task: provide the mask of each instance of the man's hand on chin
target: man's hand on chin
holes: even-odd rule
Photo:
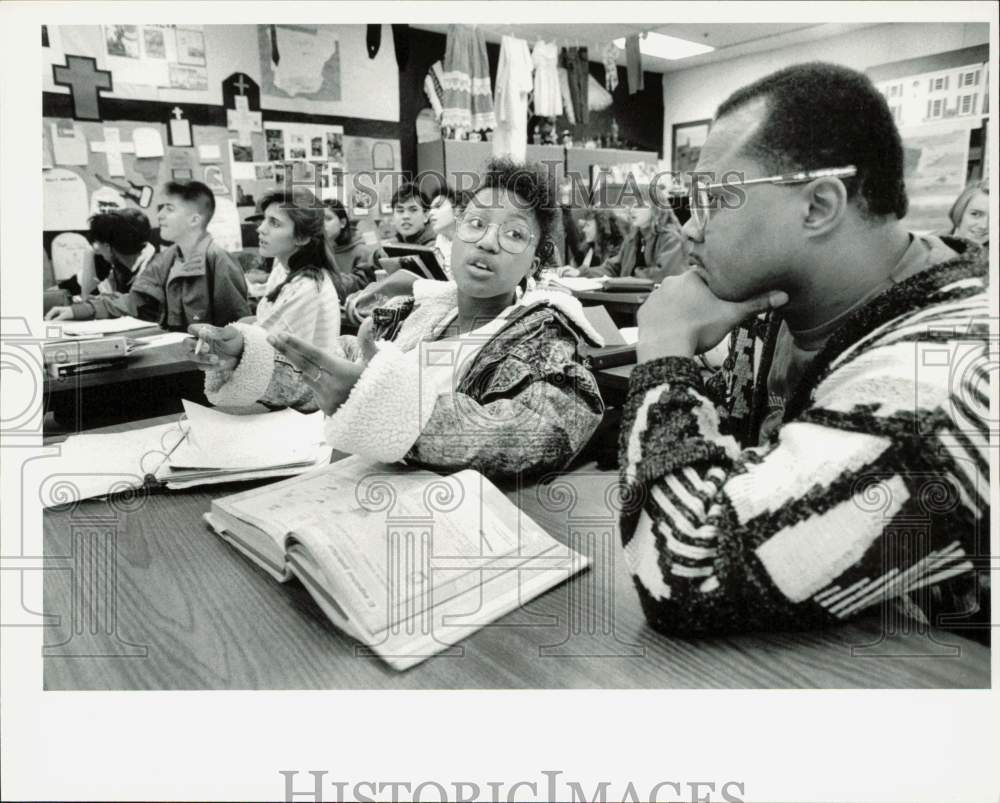
[[[690,270],[678,276],[666,278],[639,308],[637,317],[639,333],[636,359],[640,363],[668,356],[691,357],[709,350],[727,336],[731,330],[748,317],[784,305],[789,299],[784,291],[771,291],[742,302],[727,302],[714,295],[698,272]]]

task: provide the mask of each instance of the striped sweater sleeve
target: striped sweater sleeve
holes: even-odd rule
[[[958,397],[986,399],[989,378],[982,358],[959,387],[947,370],[935,373],[921,368],[921,343],[903,327],[868,343],[860,353],[840,357],[814,391],[811,406],[783,425],[769,446],[741,450],[732,438],[721,433],[716,409],[708,399],[695,361],[673,356],[639,365],[632,375],[621,431],[620,460],[624,498],[632,501],[622,515],[623,551],[649,622],[663,632],[686,635],[813,626],[840,621],[892,598],[971,572],[988,536],[988,431],[980,406],[955,402]],[[986,343],[973,337],[973,347],[985,358]]]

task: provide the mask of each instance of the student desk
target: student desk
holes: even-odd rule
[[[181,410],[179,399],[185,394],[190,397],[190,391],[201,386],[203,375],[187,357],[183,344],[177,343],[170,346],[141,348],[130,353],[123,367],[83,373],[56,380],[45,373],[44,390],[47,410],[59,411],[59,424],[74,430],[73,422],[85,414],[97,414],[97,410],[79,409],[98,403],[92,399],[121,397],[127,399],[145,394],[154,397],[149,401],[161,404],[171,398],[176,400],[176,410]],[[124,332],[125,337],[134,338],[165,333],[158,326]],[[155,412],[167,412],[161,408]]]
[[[299,583],[279,584],[208,530],[201,517],[215,497],[248,488],[248,483],[108,500],[92,500],[44,513],[44,607],[52,622],[44,629],[44,684],[46,689],[583,688],[746,687],[989,687],[989,649],[951,633],[919,631],[889,615],[873,614],[854,623],[818,632],[762,634],[692,640],[664,637],[647,627],[624,562],[616,524],[616,475],[584,464],[551,482],[504,488],[510,497],[557,539],[589,554],[594,561],[590,569],[460,643],[454,655],[437,656],[404,673],[395,673],[375,658],[356,654],[356,643],[331,626]],[[111,431],[164,422],[162,418],[107,429]]]
[[[631,327],[636,325],[636,316],[638,308],[645,300],[649,296],[649,292],[609,292],[597,290],[591,291],[579,291],[572,293],[585,306],[603,305],[608,311],[612,318],[619,327]]]

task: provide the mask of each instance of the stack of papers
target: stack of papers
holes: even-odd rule
[[[185,419],[155,426],[113,433],[72,435],[57,447],[58,455],[36,463],[40,471],[63,484],[58,494],[45,492],[45,479],[41,479],[43,505],[48,507],[148,486],[164,486],[170,490],[202,485],[296,475],[328,464],[333,450],[323,442],[323,412],[306,415],[291,410],[249,415],[225,414],[184,400]]]
[[[320,411],[305,415],[290,409],[251,415],[235,415],[224,413],[184,400],[183,404],[187,420],[187,437],[169,455],[157,477],[166,482],[187,481],[224,475],[230,481],[234,474],[305,467],[311,467],[317,463],[317,452],[323,439],[323,415]]]
[[[156,327],[155,323],[141,320],[128,316],[117,318],[103,319],[66,323],[62,328],[63,336],[76,337],[89,337],[110,334],[114,334],[137,329]]]

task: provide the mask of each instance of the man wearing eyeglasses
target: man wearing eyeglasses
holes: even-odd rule
[[[622,517],[623,548],[649,621],[665,633],[693,634],[809,627],[835,623],[892,601],[938,625],[943,613],[969,636],[988,636],[972,619],[977,603],[988,618],[989,602],[982,595],[988,551],[989,374],[986,267],[974,243],[911,233],[902,220],[907,210],[901,141],[885,101],[866,77],[844,67],[815,63],[792,66],[735,92],[717,111],[692,181],[692,215],[685,227],[691,254],[689,272],[665,280],[639,311],[638,357],[622,422],[620,466],[625,498],[638,500]],[[705,384],[693,358],[729,336],[732,349],[723,372]]]

